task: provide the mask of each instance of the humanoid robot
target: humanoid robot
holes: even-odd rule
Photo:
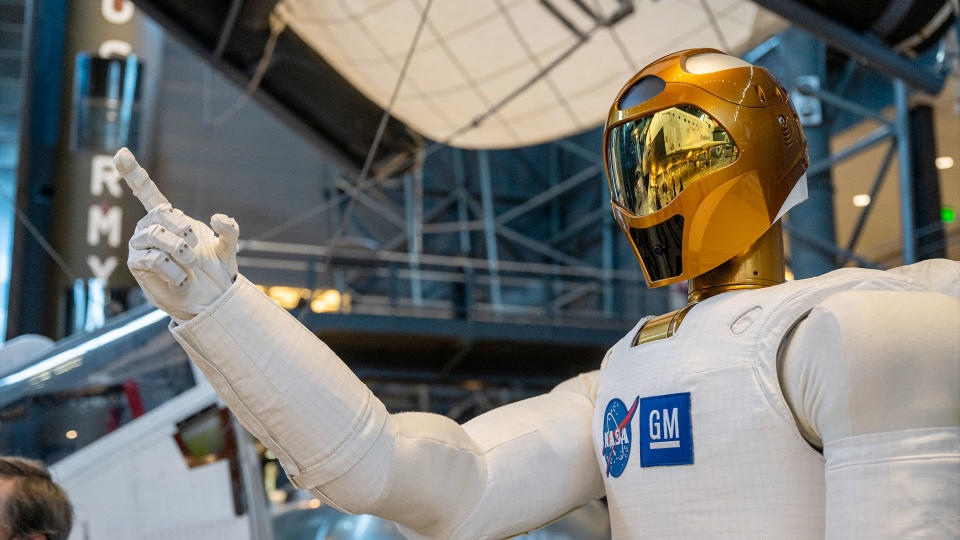
[[[958,537],[960,529],[960,263],[936,259],[888,271],[845,268],[816,278],[785,282],[780,216],[805,196],[806,140],[786,92],[768,71],[713,50],[687,50],[657,60],[631,79],[613,102],[604,137],[604,153],[615,216],[631,243],[651,287],[690,279],[690,305],[674,313],[644,319],[607,353],[599,369],[559,384],[552,392],[493,410],[462,425],[428,412],[390,414],[325,344],[236,271],[237,224],[219,213],[209,227],[172,208],[127,149],[117,153],[116,166],[148,210],[130,241],[129,266],[150,299],[172,316],[171,331],[245,427],[278,456],[292,482],[346,512],[375,514],[397,522],[413,538],[503,538],[536,528],[595,498],[607,496],[614,538],[899,538],[911,536]]]

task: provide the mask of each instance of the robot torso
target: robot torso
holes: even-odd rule
[[[923,290],[918,283],[901,274],[861,269],[842,269],[822,276],[767,288],[724,293],[701,302],[688,312],[678,332],[669,338],[633,346],[635,335],[648,319],[643,320],[609,351],[600,371],[593,425],[595,455],[603,476],[615,538],[716,538],[719,531],[736,531],[736,537],[797,538],[824,538],[824,458],[802,436],[781,392],[777,376],[777,354],[784,337],[813,307],[836,292],[855,290]]]

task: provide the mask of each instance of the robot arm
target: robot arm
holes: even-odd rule
[[[781,387],[804,436],[815,446],[822,448],[826,463],[826,538],[957,537],[960,533],[960,489],[960,357],[960,300],[954,296],[933,292],[897,291],[850,291],[829,297],[803,319],[784,342],[779,365]]]
[[[171,331],[245,427],[278,456],[293,483],[352,513],[372,513],[401,523],[409,536],[439,538],[501,538],[533,529],[603,494],[602,480],[593,454],[591,428],[596,374],[587,374],[558,386],[553,392],[493,410],[461,426],[446,417],[423,413],[388,414],[384,407],[326,345],[240,275],[232,287],[209,308]]]
[[[237,272],[236,255],[239,230],[234,220],[217,214],[209,227],[173,208],[127,149],[122,149],[115,158],[116,166],[147,211],[130,242],[129,267],[153,303],[172,315],[171,331],[244,426],[278,456],[292,482],[348,512],[371,513],[399,522],[409,536],[437,538],[502,538],[537,527],[603,494],[602,481],[592,448],[591,425],[597,374],[589,374],[562,384],[552,392],[492,411],[461,426],[442,416],[418,413],[389,415],[384,406],[326,345]]]

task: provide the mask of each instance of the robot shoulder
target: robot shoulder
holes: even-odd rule
[[[858,290],[837,293],[821,301],[794,328],[783,343],[779,365],[781,387],[796,416],[804,436],[818,447],[821,436],[828,440],[850,435],[919,427],[952,425],[960,406],[960,340],[956,331],[960,326],[960,299],[941,293],[925,291]]]
[[[939,292],[900,290],[855,290],[836,293],[820,301],[797,325],[804,335],[817,338],[803,345],[810,353],[825,357],[863,358],[872,361],[888,358],[911,361],[931,357],[956,360],[960,358],[960,341],[957,331],[960,326],[960,298]]]
[[[955,297],[960,297],[960,262],[946,259],[930,259],[892,269],[886,272],[899,277],[905,277],[917,283],[926,290],[943,293]]]

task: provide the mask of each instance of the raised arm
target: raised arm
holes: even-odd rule
[[[119,169],[140,197],[148,211],[132,239],[129,265],[151,301],[171,314],[177,324],[170,327],[174,335],[244,426],[278,456],[292,482],[348,512],[371,513],[399,522],[409,536],[439,538],[500,538],[533,529],[603,494],[602,481],[592,446],[591,430],[596,374],[587,374],[560,385],[553,392],[493,410],[461,426],[442,416],[424,413],[388,414],[384,406],[328,347],[236,271],[236,223],[225,216],[212,220],[219,237],[203,224],[173,209],[129,154],[121,151],[116,160]]]

